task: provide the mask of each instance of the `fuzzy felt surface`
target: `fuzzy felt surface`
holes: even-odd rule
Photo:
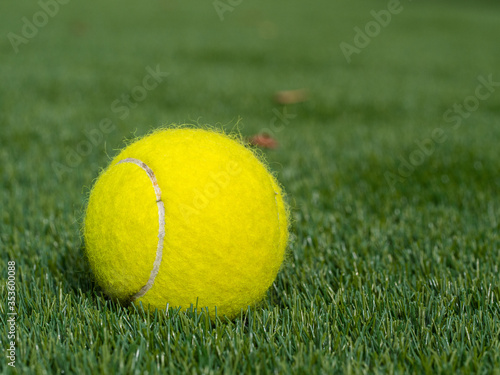
[[[142,161],[154,172],[165,208],[165,233],[161,263],[151,288],[137,301],[151,308],[179,307],[188,308],[192,305],[202,308],[208,307],[210,314],[226,315],[231,318],[261,300],[277,275],[284,258],[288,237],[288,215],[281,188],[263,164],[252,152],[237,141],[219,132],[197,129],[178,128],[158,131],[126,147],[100,176],[92,190],[86,212],[84,233],[87,257],[98,283],[109,296],[127,301],[148,282],[156,255],[159,228],[157,202],[151,180],[142,168],[130,163],[116,163],[127,158],[133,158]]]

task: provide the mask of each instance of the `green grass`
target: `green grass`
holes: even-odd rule
[[[11,371],[3,354],[0,360],[0,373],[45,374],[175,373],[182,374],[249,373],[307,374],[366,373],[499,373],[500,363],[500,193],[500,89],[494,92],[456,129],[442,117],[446,111],[475,93],[478,75],[500,81],[498,1],[403,1],[404,10],[348,65],[338,44],[353,41],[355,26],[363,27],[371,19],[370,10],[386,9],[387,1],[289,2],[244,1],[220,21],[211,2],[151,1],[70,2],[16,54],[6,36],[10,32],[21,33],[22,17],[30,17],[40,9],[36,2],[5,1],[0,14],[0,250],[1,258],[0,345],[4,354],[7,347],[7,261],[17,261],[17,370]],[[80,229],[83,206],[91,183],[125,140],[169,123],[213,124],[231,131],[237,124],[245,136],[271,126],[275,113],[284,109],[271,100],[274,91],[306,87],[312,95],[308,102],[286,107],[295,117],[273,132],[282,147],[265,155],[288,193],[293,220],[288,259],[262,306],[245,312],[232,322],[221,317],[212,321],[201,311],[144,312],[109,301],[94,283],[84,257]],[[141,83],[147,68],[159,66],[170,75],[123,119],[111,110],[112,103]],[[438,127],[447,137],[404,179],[397,170],[418,148],[415,142],[429,138]],[[116,126],[70,167],[68,157],[106,117]],[[54,162],[67,166],[61,179],[54,173]],[[392,188],[386,180],[387,171],[400,177]]]

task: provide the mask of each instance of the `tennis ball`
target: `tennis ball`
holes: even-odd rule
[[[288,238],[288,212],[280,186],[258,158],[239,142],[220,132],[187,128],[175,128],[158,131],[131,144],[123,150],[100,175],[91,191],[85,215],[84,226],[85,251],[96,280],[106,294],[123,302],[132,301],[150,309],[172,307],[191,308],[208,308],[209,314],[234,318],[240,311],[259,302],[273,282],[283,261]]]

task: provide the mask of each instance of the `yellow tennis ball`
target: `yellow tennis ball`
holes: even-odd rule
[[[86,253],[97,282],[108,295],[121,301],[133,301],[151,309],[171,307],[208,307],[210,315],[234,317],[244,309],[259,302],[273,282],[283,261],[288,238],[288,213],[280,186],[259,159],[239,142],[219,132],[198,129],[178,128],[158,131],[126,147],[101,174],[91,192],[85,216],[84,236]]]

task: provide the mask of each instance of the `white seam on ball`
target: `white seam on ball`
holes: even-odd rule
[[[165,234],[165,210],[163,201],[161,199],[161,190],[156,179],[154,172],[143,162],[134,158],[127,158],[118,162],[117,164],[126,163],[131,163],[137,165],[146,172],[152,183],[155,192],[158,209],[159,222],[158,241],[155,260],[153,266],[148,282],[135,294],[131,298],[131,302],[144,296],[152,287],[159,270],[162,259],[163,246]]]

